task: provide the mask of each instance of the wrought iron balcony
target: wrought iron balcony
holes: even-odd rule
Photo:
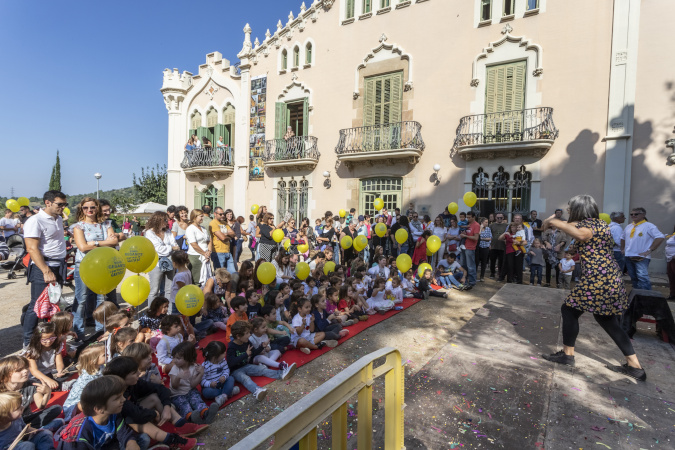
[[[215,148],[207,147],[184,152],[184,158],[180,166],[186,174],[197,174],[202,176],[216,173],[228,175],[233,172],[233,149],[230,147],[221,147]]]
[[[412,121],[405,121],[380,125],[344,129],[340,131],[340,139],[335,150],[339,161],[344,162],[349,166],[358,162],[364,162],[371,165],[380,160],[384,160],[388,163],[394,163],[400,160],[406,160],[412,164],[417,163],[425,147],[421,132],[422,124]]]
[[[317,165],[320,155],[318,148],[318,138],[311,136],[295,136],[288,139],[281,139],[267,140],[265,144],[265,152],[262,159],[266,167],[281,170],[290,170],[294,168],[301,168],[305,167],[313,168]]]
[[[553,108],[546,107],[528,109],[487,114],[466,116],[461,119],[456,133],[457,135],[451,151],[451,156],[458,154],[465,160],[485,158],[527,156],[543,157],[548,151],[558,136],[559,132],[553,121]]]

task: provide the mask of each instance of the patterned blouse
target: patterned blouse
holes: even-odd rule
[[[489,248],[491,244],[492,236],[492,232],[490,228],[489,227],[485,227],[480,233],[480,239],[479,244],[480,248]],[[491,238],[488,240],[484,240],[482,239],[487,239],[485,238]]]

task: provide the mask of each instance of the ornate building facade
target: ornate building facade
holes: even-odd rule
[[[592,2],[577,0],[313,0],[256,39],[246,24],[244,43],[235,65],[216,52],[208,54],[196,73],[165,69],[162,90],[169,117],[168,136],[169,203],[191,207],[207,203],[225,206],[244,216],[253,203],[265,205],[279,217],[288,211],[296,217],[318,218],[327,210],[356,208],[359,213],[374,212],[372,200],[382,196],[387,207],[406,210],[411,201],[420,213],[438,214],[451,200],[460,202],[464,192],[474,191],[480,200],[474,208],[482,212],[527,213],[534,208],[546,217],[577,193],[591,193],[605,213],[643,205],[652,221],[669,233],[675,221],[675,175],[665,162],[670,151],[664,144],[675,122],[675,61],[666,50],[669,17],[675,15],[675,2],[667,0],[612,0]],[[208,138],[214,146],[185,153],[185,142],[190,134]]]

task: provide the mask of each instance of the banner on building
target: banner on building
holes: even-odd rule
[[[263,180],[264,176],[264,165],[262,159],[263,154],[265,150],[265,132],[266,110],[266,96],[267,80],[265,75],[251,78],[251,98],[250,121],[250,137],[249,135],[250,149],[249,180]]]

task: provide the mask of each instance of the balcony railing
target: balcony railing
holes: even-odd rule
[[[271,163],[285,161],[292,162],[298,160],[313,160],[318,161],[320,155],[317,144],[318,138],[311,136],[295,136],[288,139],[281,139],[267,140],[265,144],[265,154],[261,157],[266,164]]]
[[[451,153],[453,155],[460,149],[467,146],[488,145],[533,141],[554,140],[558,137],[558,130],[553,121],[553,108],[547,107],[540,107],[521,110],[466,116],[461,119]]]
[[[184,158],[181,164],[181,168],[188,170],[198,168],[220,167],[227,166],[233,166],[233,149],[230,147],[222,147],[214,148],[206,147],[184,152]]]
[[[346,129],[340,130],[340,139],[335,150],[338,156],[371,152],[402,150],[415,150],[420,154],[424,149],[425,145],[422,138],[421,131],[422,127],[420,123],[412,121],[404,121],[395,123]]]

